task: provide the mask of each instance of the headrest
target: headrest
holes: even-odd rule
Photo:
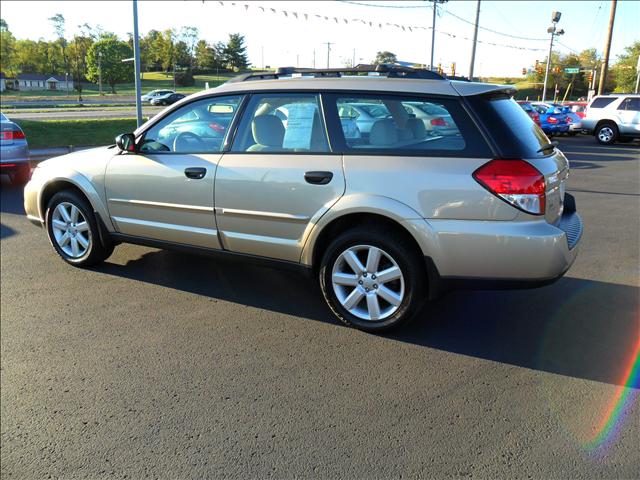
[[[285,131],[282,121],[274,115],[259,115],[254,118],[252,122],[252,132],[255,143],[267,146],[282,147]]]
[[[370,145],[386,146],[394,144],[398,142],[398,133],[395,124],[392,119],[383,119],[376,121],[372,126],[369,141]]]

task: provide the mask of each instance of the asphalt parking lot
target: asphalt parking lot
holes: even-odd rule
[[[104,478],[308,477],[638,478],[640,471],[640,383],[626,380],[629,370],[638,366],[637,347],[640,340],[640,148],[637,143],[604,147],[595,144],[592,136],[559,139],[573,169],[567,189],[575,196],[586,227],[579,255],[566,277],[551,286],[528,291],[452,293],[427,307],[418,321],[392,336],[374,336],[338,325],[324,305],[314,282],[294,273],[135,246],[120,245],[106,264],[83,272],[56,259],[43,231],[29,224],[23,215],[21,190],[1,183],[1,472],[3,478]]]

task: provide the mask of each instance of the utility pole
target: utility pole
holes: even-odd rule
[[[139,42],[138,23],[137,0],[133,0],[133,10],[134,32],[134,36],[133,40],[134,46],[134,60],[135,80],[136,102],[137,124],[139,128],[142,124],[141,90],[140,73],[140,55]]]
[[[262,69],[263,71],[265,67],[264,58],[264,46],[261,46],[261,57]]]
[[[439,3],[441,4],[446,2],[449,0],[429,0],[433,2],[433,8],[432,31],[431,53],[430,62],[430,70],[434,70],[433,67],[435,47],[435,30],[437,11],[437,4]]]
[[[474,34],[472,48],[470,67],[469,74],[469,80],[473,81],[474,67],[477,41],[479,21],[480,9],[480,4],[481,0],[477,0],[476,21],[475,19]]]
[[[639,54],[636,70],[636,77],[635,93],[638,93],[640,84],[640,56]]]
[[[356,65],[355,66],[356,55],[356,51],[354,47],[353,51],[352,62],[352,67],[353,69]]]
[[[612,36],[616,10],[617,0],[612,0],[610,18],[609,20],[608,33],[605,46],[603,63],[601,69],[600,81],[598,89],[598,95],[601,95],[604,91],[607,74]]]
[[[315,70],[316,66],[316,51],[314,47],[313,52],[313,67]]]
[[[330,57],[331,45],[335,44],[331,42],[325,42],[325,43],[327,46],[327,69],[330,68]]]
[[[550,46],[546,66],[545,76],[542,97],[542,102],[546,101],[547,85],[549,72],[550,68],[552,51],[553,45],[554,37],[561,35],[565,33],[563,29],[557,30],[557,24],[561,17],[561,12],[555,11],[552,14],[552,25],[546,31],[551,34]]]

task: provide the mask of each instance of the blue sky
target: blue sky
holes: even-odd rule
[[[202,38],[212,42],[225,39],[229,33],[240,32],[246,36],[249,56],[253,65],[279,66],[289,65],[312,66],[315,52],[316,66],[326,66],[327,50],[326,42],[331,42],[331,66],[338,66],[355,57],[357,64],[372,61],[377,50],[391,50],[402,60],[428,63],[431,49],[431,31],[422,29],[431,25],[432,11],[427,1],[376,2],[372,0],[336,1],[211,1],[139,1],[140,30],[175,28],[185,25],[198,27]],[[560,25],[566,32],[554,50],[565,52],[593,47],[603,51],[611,1],[481,1],[480,26],[505,34],[541,40],[525,40],[480,30],[476,62],[476,74],[518,76],[522,68],[546,57],[548,46],[548,28],[552,10],[562,11]],[[95,1],[89,2],[49,1],[45,2],[2,0],[0,4],[2,14],[16,38],[53,39],[53,30],[47,18],[56,13],[62,13],[67,20],[69,37],[77,31],[77,25],[85,23],[97,24],[124,37],[132,30],[131,1]],[[468,74],[473,28],[477,1],[451,1],[442,5],[436,24],[435,63],[442,63],[447,71],[451,62],[456,62],[458,73]],[[640,40],[640,1],[623,0],[618,3],[612,46],[613,58],[634,41]],[[387,22],[405,27],[386,26]],[[374,6],[357,5],[353,3],[369,4]]]

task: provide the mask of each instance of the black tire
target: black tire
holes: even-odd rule
[[[396,231],[371,226],[355,228],[339,235],[329,246],[323,256],[319,272],[319,279],[324,298],[331,309],[338,319],[345,324],[369,332],[377,333],[394,329],[410,321],[421,308],[427,298],[427,278],[424,258],[412,242]],[[404,296],[394,313],[378,321],[363,319],[353,314],[344,307],[338,298],[334,289],[332,278],[333,268],[341,254],[351,247],[363,245],[379,248],[396,262],[402,273],[404,280]],[[365,296],[362,301],[366,303]]]
[[[594,133],[595,137],[597,143],[604,145],[609,145],[613,144],[617,141],[619,134],[617,126],[611,122],[604,122],[598,126]]]
[[[55,194],[48,203],[45,216],[47,233],[50,242],[57,254],[66,262],[71,265],[82,268],[92,266],[102,262],[110,256],[115,246],[109,242],[106,246],[102,244],[101,237],[93,210],[87,200],[77,192],[72,190],[64,190]],[[60,246],[56,240],[53,230],[52,223],[53,213],[57,206],[63,202],[69,203],[78,208],[89,226],[90,237],[90,241],[86,251],[82,256],[75,258],[66,253]]]
[[[31,174],[31,169],[29,165],[20,168],[17,172],[10,175],[10,180],[13,185],[24,185],[30,180]]]

